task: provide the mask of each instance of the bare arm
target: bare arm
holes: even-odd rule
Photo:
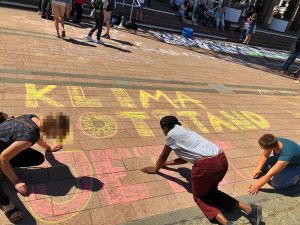
[[[158,170],[159,172],[160,168],[162,168],[166,161],[168,157],[172,150],[171,148],[166,145],[165,145],[163,150],[158,159],[155,167],[149,167],[142,169],[142,171],[149,174],[153,174],[158,173]]]
[[[271,153],[271,150],[269,151],[264,150],[263,154],[261,156],[258,164],[253,174],[253,177],[251,178],[256,178],[259,174],[259,173],[267,161]]]
[[[170,161],[168,161],[164,164],[166,165],[179,165],[187,163],[188,162],[183,159],[179,158],[178,158]]]
[[[272,177],[280,172],[287,166],[289,162],[285,161],[278,161],[268,172],[265,176],[264,176],[255,184],[254,185],[250,185],[249,189],[249,193],[254,194],[256,194],[260,188],[266,184]]]
[[[18,154],[28,148],[32,145],[32,143],[28,141],[16,141],[12,144],[1,153],[0,158],[0,162],[1,168],[4,173],[11,182],[12,183],[15,185],[17,184],[19,179],[18,178],[13,169],[10,163],[10,160]]]
[[[44,138],[40,138],[38,142],[37,143],[39,146],[43,148],[47,151],[48,151],[52,148],[42,139]]]
[[[41,138],[37,143],[38,145],[46,150],[46,152],[55,152],[60,150],[64,147],[61,145],[57,145],[52,148],[42,139],[44,138]]]

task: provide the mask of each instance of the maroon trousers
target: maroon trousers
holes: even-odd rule
[[[196,160],[195,164],[193,165],[192,172],[192,189],[194,200],[200,208],[206,217],[210,220],[214,219],[221,211],[217,207],[221,207],[229,211],[233,209],[236,205],[238,201],[226,194],[218,190],[218,185],[225,175],[228,169],[228,163],[225,154],[221,152],[221,154],[212,158],[208,158],[200,160]]]

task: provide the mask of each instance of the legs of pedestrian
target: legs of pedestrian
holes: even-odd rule
[[[282,66],[281,71],[281,73],[287,73],[289,68],[298,56],[299,56],[300,52],[293,52],[295,53],[290,53],[290,54],[287,60],[286,60]]]
[[[97,16],[96,14],[95,19],[95,25],[90,31],[88,34],[88,36],[86,37],[88,41],[93,41],[92,36],[95,31],[98,30],[97,35],[97,42],[98,44],[102,44],[104,43],[100,41],[100,39],[101,35],[103,26],[103,17],[101,16]]]
[[[48,4],[49,0],[42,0],[41,5],[41,17],[45,19],[46,17]]]
[[[64,17],[66,6],[64,6],[53,3],[52,5],[52,9],[54,14],[55,26],[57,34],[57,37],[60,38],[60,37],[64,38],[66,35],[64,27]],[[59,22],[60,22],[62,29],[62,33],[60,36],[59,27]]]
[[[108,39],[110,39],[110,33],[109,35],[110,28],[111,18],[111,14],[112,12],[111,11],[107,11],[106,14],[107,16],[104,21],[105,21],[106,25],[106,33],[102,36]]]
[[[44,0],[40,0],[39,2],[38,9],[38,15],[41,15],[42,13],[42,1]]]
[[[75,4],[76,16],[76,20],[73,22],[80,23],[81,23],[82,19],[82,4],[76,3]]]

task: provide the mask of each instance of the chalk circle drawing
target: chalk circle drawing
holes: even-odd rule
[[[40,221],[48,223],[55,224],[59,222],[65,221],[75,216],[82,210],[86,207],[89,202],[91,198],[93,181],[87,178],[92,175],[92,170],[88,160],[85,155],[82,151],[68,151],[57,154],[60,159],[56,162],[63,163],[68,164],[68,166],[72,171],[75,178],[82,177],[81,180],[76,179],[76,186],[79,187],[79,186],[84,190],[80,192],[77,187],[75,194],[69,195],[73,198],[71,198],[62,202],[56,202],[47,195],[48,190],[46,184],[38,184],[33,187],[29,187],[29,195],[27,203],[32,214]],[[69,160],[73,157],[70,156],[74,156],[75,160]],[[57,187],[58,189],[64,187]]]
[[[83,132],[88,135],[94,138],[104,138],[112,136],[116,133],[117,129],[117,124],[112,117],[96,112],[90,112],[82,115],[79,120],[80,120],[80,124]]]
[[[166,43],[182,46],[189,47],[193,47],[205,49],[220,52],[235,54],[247,55],[248,56],[263,57],[275,59],[284,60],[288,57],[288,52],[275,50],[276,49],[271,49],[255,46],[246,46],[235,43],[231,43],[197,38],[192,39],[186,38],[180,35],[172,34],[163,32],[153,31],[148,32],[153,35],[158,39]]]

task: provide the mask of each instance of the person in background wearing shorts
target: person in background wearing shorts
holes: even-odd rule
[[[157,174],[161,168],[166,166],[183,164],[189,162],[193,164],[191,178],[192,176],[192,191],[195,202],[203,212],[206,217],[210,220],[216,219],[221,225],[236,225],[235,222],[227,220],[219,208],[223,208],[229,211],[235,208],[238,208],[242,210],[250,217],[255,217],[255,225],[259,225],[261,221],[262,209],[260,205],[248,204],[240,202],[218,189],[218,185],[223,179],[228,169],[228,161],[223,151],[219,149],[216,145],[195,132],[182,127],[181,124],[175,116],[166,116],[160,120],[161,129],[166,137],[165,145],[158,159],[155,167],[148,167],[141,170],[148,174]],[[174,151],[178,158],[170,161],[166,161],[172,151]]]
[[[66,33],[64,27],[64,20],[65,12],[67,13],[67,17],[69,16],[72,2],[71,0],[53,0],[52,3],[52,8],[54,16],[55,26],[58,38],[62,37],[63,39],[66,35]],[[62,32],[60,36],[59,27],[59,21],[60,23],[62,28]]]
[[[104,21],[106,25],[106,33],[102,36],[105,38],[110,39],[109,29],[110,31],[111,18],[113,9],[115,9],[115,1],[113,0],[103,0],[103,7],[104,17]]]
[[[143,9],[145,4],[145,0],[138,0],[140,4],[140,5],[137,10],[136,19],[136,20],[139,24],[142,20],[143,14]]]

